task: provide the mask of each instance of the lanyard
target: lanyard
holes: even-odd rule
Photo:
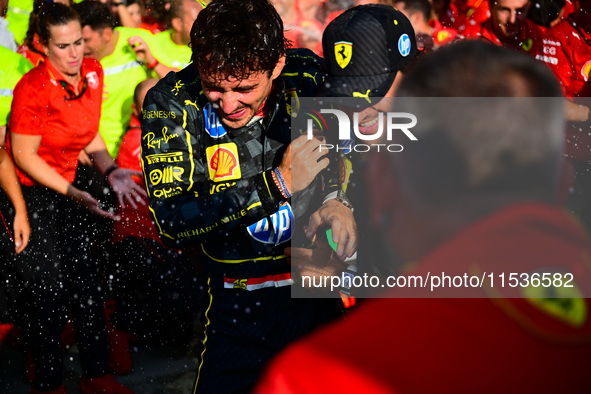
[[[68,101],[79,99],[85,92],[87,88],[87,80],[85,76],[83,84],[82,91],[77,95],[71,90],[66,82],[62,80],[59,80],[59,82],[64,89],[69,94],[64,98]]]

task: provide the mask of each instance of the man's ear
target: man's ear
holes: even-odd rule
[[[174,31],[179,32],[182,30],[182,22],[181,18],[177,17],[175,17],[171,19],[171,26]]]
[[[422,23],[423,18],[422,14],[420,12],[416,12],[408,18],[410,21],[412,26],[417,26],[421,21]]]
[[[106,42],[110,42],[112,38],[113,34],[113,29],[109,27],[105,28],[104,28],[100,34],[102,39]]]
[[[271,80],[278,78],[285,65],[286,60],[286,56],[284,55],[282,55],[279,59],[273,71],[271,76]]]
[[[134,101],[131,106],[132,110],[132,114],[139,119],[140,115],[140,111]]]

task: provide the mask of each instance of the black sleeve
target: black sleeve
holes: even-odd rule
[[[252,177],[239,180],[232,186],[211,195],[208,191],[210,181],[199,136],[203,126],[201,111],[194,101],[175,95],[174,85],[163,79],[156,87],[150,90],[146,96],[142,113],[142,164],[149,200],[149,208],[163,242],[168,246],[176,248],[182,247],[209,239],[223,237],[234,228],[241,226],[247,226],[277,211],[279,202],[285,200],[273,182],[270,171],[262,172]]]

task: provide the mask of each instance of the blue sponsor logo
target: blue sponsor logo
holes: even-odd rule
[[[398,41],[398,49],[400,53],[403,57],[405,57],[409,55],[411,51],[411,41],[408,35],[406,34],[402,34],[404,35],[401,35]]]
[[[267,244],[273,244],[278,245],[291,239],[294,216],[289,204],[285,202],[281,202],[279,208],[279,210],[270,217],[272,226],[269,226],[269,222],[268,218],[261,219],[260,221],[249,226],[247,229],[250,235],[257,241]]]
[[[220,121],[217,115],[209,102],[204,106],[205,130],[210,136],[214,138],[219,138],[226,134],[227,132]]]

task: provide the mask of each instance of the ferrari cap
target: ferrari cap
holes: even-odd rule
[[[364,97],[371,104],[371,97],[384,97],[390,88],[397,73],[413,59],[417,51],[414,31],[410,22],[403,13],[390,6],[378,4],[370,4],[354,7],[344,12],[331,22],[325,29],[322,41],[327,70],[327,77],[320,95],[327,97]]]

